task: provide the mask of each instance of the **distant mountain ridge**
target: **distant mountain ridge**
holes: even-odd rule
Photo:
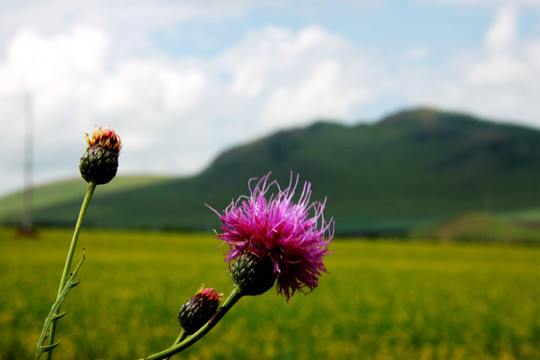
[[[280,182],[288,182],[291,171],[300,174],[302,181],[311,181],[313,188],[312,200],[322,200],[327,197],[327,214],[335,216],[337,233],[388,234],[406,232],[417,226],[473,211],[505,212],[540,207],[540,131],[524,127],[494,123],[465,114],[421,108],[395,113],[375,123],[349,126],[326,122],[318,122],[306,127],[280,131],[271,135],[230,149],[219,155],[207,169],[198,175],[190,178],[168,178],[157,181],[142,181],[140,186],[122,187],[123,179],[115,179],[102,196],[99,186],[86,220],[86,225],[107,227],[206,230],[219,227],[219,220],[204,204],[208,204],[217,209],[223,209],[233,198],[248,192],[247,181],[251,178],[264,175],[271,171]],[[34,221],[43,224],[65,224],[73,221],[81,201],[82,194],[76,198],[67,199],[35,208]],[[22,210],[13,205],[20,193],[0,200],[0,223],[15,222]],[[84,189],[84,181],[77,179],[76,184]]]

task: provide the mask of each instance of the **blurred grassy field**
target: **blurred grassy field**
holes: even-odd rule
[[[261,296],[243,298],[206,337],[176,358],[197,359],[540,359],[540,247],[458,245],[417,242],[342,240],[333,240],[326,264],[330,273],[322,276],[319,288],[307,296],[295,295],[289,304],[272,290]],[[60,347],[55,351],[55,359],[136,359],[167,347],[177,336],[179,329],[176,318],[178,309],[203,283],[227,295],[232,287],[223,258],[224,249],[213,234],[189,234],[82,230],[79,246],[87,249],[87,259],[80,271],[81,284],[73,290],[64,306],[70,313],[59,324]],[[37,239],[18,239],[12,229],[0,229],[0,359],[32,359],[41,326],[53,300],[71,233],[67,230],[41,230]],[[75,261],[82,255],[79,249]]]

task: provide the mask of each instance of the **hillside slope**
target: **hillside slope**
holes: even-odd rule
[[[489,123],[464,114],[441,112],[431,109],[418,109],[397,113],[374,124],[349,126],[320,122],[304,128],[283,131],[224,152],[199,176],[183,179],[170,178],[144,182],[136,186],[126,187],[117,186],[115,191],[98,188],[86,221],[87,225],[114,227],[205,229],[218,228],[218,217],[203,204],[222,210],[235,197],[248,192],[247,183],[249,178],[264,175],[270,171],[282,182],[288,182],[290,172],[300,173],[302,180],[313,182],[313,200],[322,200],[327,197],[327,213],[335,217],[337,231],[341,233],[376,233],[408,230],[416,226],[473,211],[512,211],[540,207],[540,132],[522,127]],[[66,198],[37,209],[34,219],[41,223],[65,223],[76,215],[83,194],[76,197]],[[0,201],[0,222],[15,221],[20,212],[3,204],[16,202],[17,195]]]

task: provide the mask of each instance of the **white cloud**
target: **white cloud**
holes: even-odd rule
[[[222,68],[231,74],[231,92],[234,96],[245,97],[258,102],[260,108],[255,113],[258,123],[265,129],[304,124],[316,118],[327,117],[351,119],[354,115],[354,107],[366,102],[375,96],[379,87],[375,79],[385,75],[385,69],[373,60],[366,57],[342,38],[332,34],[317,26],[310,26],[296,33],[281,28],[269,27],[260,32],[251,34],[244,42],[229,50],[221,59]]]
[[[516,6],[527,6],[540,7],[540,3],[536,0],[421,0],[421,2],[426,3],[441,3],[456,4],[468,6],[484,5],[487,6],[509,6],[507,5]]]
[[[406,59],[411,60],[423,60],[428,58],[431,54],[431,52],[427,47],[423,46],[416,46],[418,47],[413,47],[406,50],[404,55]]]
[[[518,36],[517,25],[518,17],[515,9],[508,7],[503,7],[498,10],[493,23],[487,32],[485,42],[485,49],[480,61],[471,68],[466,75],[466,80],[472,84],[482,86],[495,86],[508,84],[519,81],[530,75],[527,63],[516,54],[518,47]]]
[[[198,106],[202,97],[202,93],[206,86],[206,76],[201,72],[196,70],[178,71],[171,69],[166,69],[158,72],[157,79],[162,82],[165,87],[165,95],[163,100],[165,111],[178,114],[182,114]]]
[[[47,38],[39,35],[29,29],[20,30],[6,46],[6,59],[2,66],[2,70],[12,79],[11,86],[17,86],[32,89],[39,89],[63,82],[72,80],[72,73],[81,76],[91,76],[100,72],[104,68],[105,55],[108,50],[109,43],[107,35],[101,31],[80,25],[71,26],[66,33],[60,34]]]
[[[335,118],[350,118],[352,107],[366,101],[370,98],[370,93],[360,85],[356,88],[343,78],[344,74],[341,64],[337,61],[327,60],[314,65],[312,71],[297,83],[290,87],[279,87],[272,92],[261,113],[260,119],[263,123],[270,124],[274,127],[284,127],[292,124],[307,123],[316,118],[326,117]]]
[[[486,86],[503,85],[522,80],[529,75],[528,69],[526,65],[508,54],[497,54],[476,65],[470,69],[470,70],[466,75],[466,80],[472,84]]]
[[[527,58],[529,58],[532,66],[537,69],[540,70],[540,40],[536,41],[534,41],[528,44],[526,48]]]
[[[510,7],[503,7],[498,10],[495,20],[491,27],[488,31],[486,37],[486,45],[489,50],[496,53],[505,52],[513,45],[517,37],[517,15],[516,10]]]
[[[196,69],[185,69],[173,63],[164,63],[158,59],[128,59],[118,61],[112,72],[103,75],[103,80],[96,100],[97,110],[107,116],[123,114],[137,115],[146,112],[153,111],[157,114],[162,113],[181,116],[198,106],[201,99],[201,95],[206,85],[206,78],[203,72]],[[161,117],[156,116],[155,121],[159,122]]]

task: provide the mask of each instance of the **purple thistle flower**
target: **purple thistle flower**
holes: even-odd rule
[[[251,189],[251,179],[249,185],[251,196],[241,196],[227,207],[223,215],[214,210],[223,223],[220,228],[223,232],[217,236],[230,246],[226,259],[230,263],[243,254],[250,252],[262,260],[266,255],[272,260],[274,274],[277,279],[277,293],[285,296],[288,301],[295,291],[307,292],[312,290],[318,286],[318,278],[326,269],[322,259],[328,252],[328,245],[334,234],[334,221],[325,222],[323,213],[325,202],[310,202],[311,183],[305,182],[297,203],[292,201],[298,183],[299,175],[293,185],[293,175],[288,187],[282,191],[276,180],[269,183],[270,172],[256,183],[255,188]],[[267,197],[267,194],[272,186],[276,187],[278,192]]]

